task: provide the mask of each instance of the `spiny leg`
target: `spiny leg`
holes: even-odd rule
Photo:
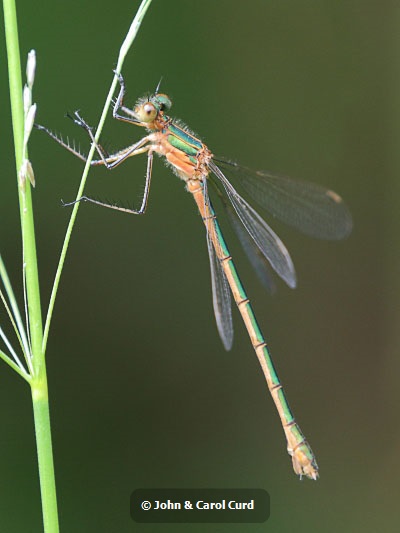
[[[126,92],[125,84],[123,76],[119,73],[114,70],[114,72],[117,77],[120,84],[120,91],[118,96],[114,103],[113,112],[113,118],[122,121],[138,125],[138,121],[135,116],[132,110],[123,105]],[[121,110],[129,116],[126,116],[119,114],[119,110]]]
[[[133,155],[137,155],[136,150],[143,146],[149,140],[145,137],[136,143],[114,154],[109,154],[101,144],[95,141],[94,136],[92,132],[93,128],[88,125],[84,119],[80,116],[78,111],[74,111],[74,117],[67,113],[67,117],[73,120],[75,124],[85,129],[100,156],[100,159],[91,161],[92,166],[104,165],[109,169],[116,167],[128,157]],[[137,124],[137,119],[126,117],[118,114],[118,110],[121,109],[133,118],[132,110],[124,106],[123,103],[126,91],[123,76],[114,70],[120,84],[120,91],[113,108],[113,118],[130,123]],[[35,128],[43,131],[59,144],[81,160],[86,161],[87,157],[75,148],[75,142],[72,147],[67,140],[66,143],[62,137],[57,135],[46,127],[38,124],[34,124]]]
[[[92,129],[80,115],[78,112],[74,112],[75,118],[68,114],[66,115],[87,132],[97,151],[100,156],[100,159],[90,161],[92,166],[96,166],[103,165],[109,169],[115,168],[127,158],[144,152],[148,150],[148,147],[144,146],[150,141],[147,136],[143,138],[136,143],[125,148],[113,154],[109,154],[100,144],[95,141],[92,131]],[[59,144],[81,160],[86,162],[87,157],[75,148],[75,144],[72,146],[46,127],[38,124],[34,124],[36,129],[43,131]]]
[[[126,148],[111,156],[107,154],[103,147],[96,142],[91,128],[77,111],[75,114],[74,123],[85,129],[101,158],[101,162],[107,169],[111,170],[115,168],[129,157],[148,151],[148,156],[145,187],[140,208],[138,210],[119,206],[115,204],[110,204],[85,196],[83,196],[77,200],[69,204],[63,205],[70,205],[82,201],[87,201],[91,203],[112,209],[132,214],[140,215],[145,213],[147,204],[150,187],[152,171],[153,153],[148,137],[144,137],[136,143]]]
[[[152,174],[153,152],[149,146],[145,147],[146,148],[139,151],[141,152],[147,149],[148,155],[146,176],[145,187],[144,192],[140,208],[137,210],[129,208],[122,207],[115,204],[110,204],[85,196],[83,196],[76,200],[72,202],[62,204],[65,206],[70,206],[82,201],[85,201],[104,207],[131,214],[140,215],[144,214],[146,210],[147,206]]]
[[[110,204],[84,196],[70,203],[64,203],[64,206],[69,206],[81,201],[87,201],[105,207],[133,214],[144,214],[146,210],[150,186],[152,169],[153,151],[151,148],[150,139],[146,136],[134,144],[125,148],[114,154],[109,155],[105,149],[95,140],[92,129],[80,115],[77,111],[74,114],[75,118],[70,115],[66,115],[73,120],[75,124],[85,129],[100,156],[100,160],[92,160],[90,165],[104,165],[107,169],[112,170],[128,158],[143,153],[148,152],[148,157],[145,187],[141,205],[138,210],[134,209],[126,208]],[[86,161],[87,157],[70,145],[47,128],[41,125],[35,124],[36,128],[45,132],[54,140],[81,160]]]
[[[51,130],[44,126],[35,123],[34,126],[37,130],[43,131],[54,140],[64,148],[80,159],[86,163],[87,157],[75,148],[75,141],[73,146],[70,145],[67,137],[67,142],[65,142],[62,137],[55,134]],[[102,165],[104,163],[100,160],[92,160],[91,164],[94,165],[98,164]]]
[[[71,117],[75,124],[83,128],[88,134],[97,151],[100,156],[103,165],[110,170],[116,167],[129,157],[142,153],[149,150],[149,146],[144,146],[150,142],[148,136],[144,137],[136,143],[114,154],[110,155],[105,150],[95,139],[92,130],[93,130],[79,114],[77,110],[74,114],[75,118]]]

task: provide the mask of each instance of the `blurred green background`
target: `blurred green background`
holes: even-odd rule
[[[264,292],[228,230],[228,241],[268,342],[292,407],[317,456],[321,476],[319,482],[299,481],[292,470],[280,424],[240,318],[234,309],[236,335],[233,350],[226,354],[217,334],[212,311],[209,269],[204,231],[194,203],[179,180],[156,159],[147,216],[137,218],[82,204],[63,273],[48,346],[48,371],[61,530],[78,532],[181,531],[325,531],[394,531],[398,525],[400,327],[399,241],[400,171],[399,86],[400,6],[396,1],[310,1],[154,0],[123,70],[128,88],[127,104],[154,88],[163,75],[162,88],[175,101],[172,114],[187,122],[214,151],[252,166],[328,185],[344,197],[354,216],[354,232],[346,242],[330,243],[309,239],[277,223],[272,224],[289,248],[298,271],[298,290],[292,291],[281,283],[273,298]],[[110,84],[118,49],[140,1],[18,2],[22,61],[33,47],[38,61],[34,98],[38,105],[37,121],[80,141],[83,151],[89,146],[85,135],[62,115],[78,108],[91,125],[96,123]],[[41,531],[41,513],[29,389],[2,363],[0,383],[0,531]],[[271,497],[271,519],[264,524],[234,525],[137,525],[129,517],[129,494],[138,487],[246,487],[267,489]],[[43,310],[47,304],[70,211],[60,202],[74,199],[82,170],[81,162],[36,131],[29,147],[37,182],[34,198]],[[1,69],[1,140],[0,249],[21,298],[21,245],[3,37]],[[111,174],[100,168],[91,172],[86,193],[137,204],[144,185],[145,157],[137,157]],[[142,131],[109,119],[102,138],[111,150],[139,139]]]

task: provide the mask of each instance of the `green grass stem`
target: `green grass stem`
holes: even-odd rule
[[[53,286],[44,328],[42,322],[38,268],[30,181],[20,174],[21,169],[28,156],[24,140],[25,114],[24,109],[17,18],[15,0],[3,0],[8,65],[10,98],[20,212],[23,256],[23,281],[26,304],[27,326],[26,330],[20,315],[14,293],[3,263],[0,257],[0,276],[4,285],[9,304],[4,294],[0,290],[2,299],[16,334],[30,374],[28,374],[4,333],[1,329],[1,336],[14,359],[0,349],[0,357],[30,384],[33,408],[41,493],[44,529],[45,533],[58,533],[59,528],[51,433],[47,376],[45,360],[45,353],[57,291],[72,231],[80,203],[74,205],[62,248]],[[116,70],[119,74],[125,58],[137,34],[144,16],[152,0],[143,0],[140,5],[120,50]],[[117,83],[117,76],[114,76],[98,126],[95,137],[98,141],[108,112]],[[77,198],[82,196],[88,173],[95,149],[92,145],[82,176]],[[29,177],[33,183],[33,173]]]

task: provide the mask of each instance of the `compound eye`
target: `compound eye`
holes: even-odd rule
[[[172,103],[170,99],[167,95],[163,94],[157,94],[156,93],[155,98],[160,107],[160,110],[163,111],[171,109]]]
[[[156,111],[153,105],[149,103],[150,104],[145,104],[143,109],[147,117],[151,117],[152,118],[155,116],[156,112]]]
[[[141,122],[149,122],[153,121],[156,117],[157,115],[157,111],[155,107],[152,103],[148,102],[147,102],[136,110],[136,114],[138,118]]]

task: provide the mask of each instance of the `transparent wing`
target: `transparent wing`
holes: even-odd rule
[[[233,209],[227,206],[226,211],[231,224],[235,231],[237,236],[248,259],[263,286],[271,293],[276,292],[276,285],[273,279],[271,270],[270,270],[268,261],[265,258],[236,215]]]
[[[224,347],[228,351],[232,348],[233,340],[233,329],[230,288],[220,262],[216,253],[207,228],[207,243],[210,265],[213,303],[214,312],[218,331]],[[209,206],[213,211],[207,192],[207,188],[205,183],[204,188],[205,200]],[[213,224],[214,220],[210,218],[206,224]]]
[[[282,241],[261,217],[237,192],[219,168],[213,162],[209,162],[209,167],[222,184],[240,220],[257,247],[278,275],[293,289],[296,285],[296,276],[294,266],[288,251]]]
[[[352,229],[352,218],[348,209],[339,195],[316,184],[295,180],[282,176],[273,175],[263,171],[255,171],[226,160],[219,158],[215,160],[224,173],[237,179],[246,191],[259,205],[284,222],[308,235],[322,239],[337,240],[347,237]]]
[[[230,204],[228,204],[216,184],[214,183],[216,189],[229,220],[238,238],[249,261],[263,286],[271,293],[275,293],[276,287],[270,267],[269,263],[261,252],[252,238],[246,230]]]

